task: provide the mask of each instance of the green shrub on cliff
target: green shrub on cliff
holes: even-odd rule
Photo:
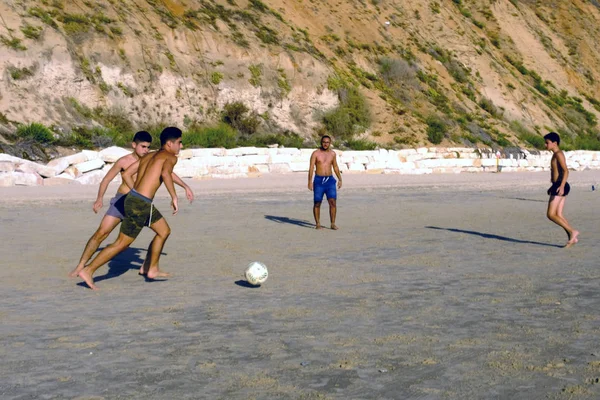
[[[236,146],[237,133],[232,127],[225,123],[221,123],[216,126],[204,127],[193,127],[182,135],[182,141],[184,148],[212,148],[217,147],[232,148]]]
[[[366,100],[356,87],[352,86],[343,86],[337,90],[340,103],[336,108],[326,113],[323,117],[323,122],[328,132],[340,138],[351,138],[354,134],[363,132],[371,125],[371,116],[368,104]]]
[[[16,132],[17,136],[23,138],[27,138],[32,139],[39,143],[50,144],[54,143],[56,140],[52,131],[44,125],[39,123],[32,123],[28,125],[19,125]]]

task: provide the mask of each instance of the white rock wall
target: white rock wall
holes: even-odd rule
[[[493,153],[470,148],[419,148],[398,150],[350,151],[336,150],[340,170],[345,173],[390,174],[410,174],[495,172],[499,166],[502,172],[535,171],[548,171],[552,154],[546,151],[534,156],[524,149],[516,158],[510,157],[497,159]],[[194,179],[249,177],[273,173],[307,173],[313,149],[244,147],[232,149],[186,149],[181,151],[175,171],[181,178]],[[50,161],[47,166],[0,153],[0,186],[25,185],[29,186],[79,184],[98,185],[115,161],[131,151],[118,147],[112,147],[99,151],[84,150],[80,153]],[[600,169],[600,152],[590,151],[566,151],[567,164],[570,170]]]

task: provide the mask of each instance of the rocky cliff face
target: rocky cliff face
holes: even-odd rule
[[[457,143],[507,146],[538,142],[540,133],[558,129],[570,147],[594,148],[598,143],[596,123],[600,108],[600,4],[595,0],[534,1],[526,0],[440,0],[436,1],[384,0],[311,1],[307,0],[131,0],[59,1],[4,0],[0,5],[0,62],[0,123],[11,130],[18,123],[41,122],[66,132],[76,126],[106,125],[119,120],[130,120],[137,127],[166,123],[182,126],[216,123],[225,104],[240,101],[262,117],[259,132],[293,131],[307,138],[323,127],[339,136],[363,138],[393,147]],[[366,106],[355,106],[352,88],[358,87],[356,98],[366,100]]]

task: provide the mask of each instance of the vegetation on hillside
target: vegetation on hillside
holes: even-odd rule
[[[395,148],[431,144],[499,147],[516,146],[542,148],[541,136],[551,129],[561,134],[565,149],[600,150],[598,118],[600,114],[598,54],[600,38],[595,28],[600,22],[600,7],[596,1],[577,0],[567,9],[557,1],[512,0],[504,5],[496,0],[380,1],[355,0],[344,3],[301,1],[296,5],[281,0],[197,0],[184,3],[176,1],[92,1],[34,0],[15,2],[13,6],[19,29],[6,28],[0,36],[0,45],[18,55],[43,44],[49,33],[63,37],[82,77],[97,92],[98,105],[90,109],[86,98],[69,97],[55,100],[70,118],[67,127],[58,120],[45,126],[24,116],[19,120],[2,110],[0,122],[13,128],[18,136],[47,143],[83,147],[126,145],[135,131],[143,128],[155,134],[170,123],[186,128],[185,145],[202,147],[277,144],[287,146],[314,145],[319,134],[327,133],[335,137],[337,146],[363,149],[380,147]],[[173,98],[182,105],[202,97],[203,104],[179,120],[162,110],[151,124],[135,117],[146,111],[145,95],[171,89],[160,87],[160,77],[168,72],[181,78]],[[312,132],[300,131],[311,117],[290,106],[288,126],[275,116],[291,100],[299,78],[317,93],[328,90],[336,96],[338,105],[313,111],[318,125]],[[535,47],[565,72],[560,74],[541,73],[541,67],[505,27],[499,15],[519,21]],[[225,61],[204,59],[199,42],[207,31],[233,54],[244,54],[249,63],[234,73],[224,66]],[[40,66],[15,64],[5,67],[13,89],[39,78]],[[222,89],[258,91],[267,111],[248,100],[217,102]],[[101,67],[107,63],[123,70],[136,71],[136,81],[116,80]],[[306,58],[330,71],[322,81],[312,81]],[[257,54],[284,54],[293,66],[270,65]],[[114,58],[101,61],[92,48],[99,43],[112,49]],[[187,41],[199,61],[186,56],[179,46]],[[204,95],[193,95],[186,80],[194,83]],[[569,27],[561,22],[567,15],[572,22]],[[141,64],[131,44],[141,51]],[[128,106],[114,106],[113,98]],[[297,14],[297,6],[306,14]]]

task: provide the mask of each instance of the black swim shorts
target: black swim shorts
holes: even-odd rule
[[[547,194],[550,196],[558,196],[558,190],[560,186],[560,182],[556,182],[548,189]],[[568,182],[566,184],[565,182],[564,192],[562,196],[566,196],[569,194],[570,190],[570,186]]]

